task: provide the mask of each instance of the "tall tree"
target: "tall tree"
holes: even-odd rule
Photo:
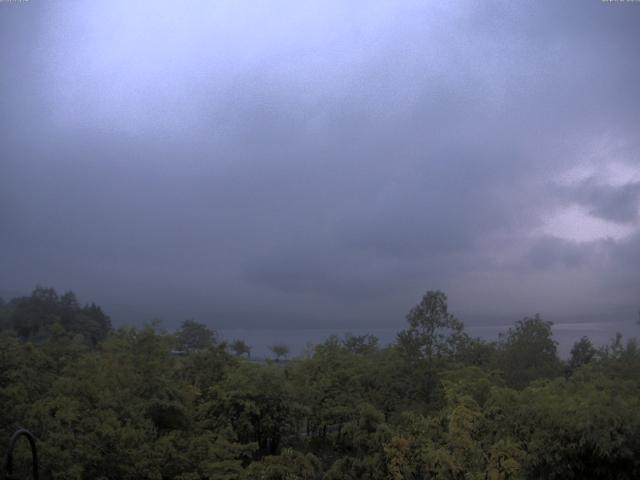
[[[247,343],[240,339],[237,339],[232,342],[230,346],[235,355],[240,356],[247,355],[247,358],[250,358],[251,348]]]
[[[176,335],[178,349],[188,352],[193,352],[206,349],[214,346],[217,341],[217,332],[209,328],[204,324],[191,319],[183,321],[179,329],[177,330]]]
[[[345,348],[351,352],[357,354],[368,354],[378,351],[379,339],[371,334],[361,335],[353,335],[348,332],[342,342]]]
[[[434,384],[434,376],[437,363],[454,354],[464,335],[464,325],[448,311],[448,304],[447,297],[442,291],[427,291],[423,296],[420,302],[406,315],[410,327],[398,334],[398,344],[412,360],[422,364],[425,368],[425,391],[428,400],[432,392]]]
[[[288,346],[285,344],[279,343],[281,344],[276,344],[270,347],[271,351],[273,352],[276,357],[277,362],[278,361],[283,358],[286,359],[288,355],[290,350]]]
[[[81,335],[85,342],[93,346],[105,339],[111,329],[111,320],[98,306],[92,303],[81,308],[74,292],[67,292],[59,296],[53,288],[46,288],[37,286],[30,296],[18,298],[12,301],[12,309],[4,323],[24,340],[43,340],[51,336],[54,331],[59,332],[63,331],[71,335]]]
[[[579,341],[575,342],[571,350],[571,356],[569,362],[569,367],[571,371],[573,371],[581,366],[591,362],[596,355],[597,351],[588,337],[584,336]]]
[[[561,372],[561,363],[557,354],[557,342],[553,340],[552,329],[553,322],[543,320],[538,313],[533,318],[526,318],[517,322],[515,328],[510,328],[506,335],[501,335],[501,346],[500,365],[505,373],[505,379],[508,385],[514,388],[524,388],[532,381],[539,378],[552,378]]]

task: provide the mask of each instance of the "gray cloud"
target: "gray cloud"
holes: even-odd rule
[[[593,216],[619,223],[632,223],[638,220],[640,216],[640,182],[629,182],[620,186],[613,186],[600,183],[597,178],[589,178],[571,189],[571,194],[576,202],[587,207],[589,211]]]
[[[600,242],[580,243],[552,237],[542,237],[536,241],[525,258],[528,262],[529,266],[540,269],[547,269],[551,267],[558,266],[568,268],[584,268],[593,260]]]
[[[559,282],[580,276],[572,294],[554,301],[554,308],[577,314],[585,308],[609,309],[608,297],[624,307],[636,302],[640,280],[632,271],[615,280],[636,257],[636,236],[622,241],[585,244],[536,234],[546,215],[574,201],[597,217],[629,224],[637,220],[638,182],[617,188],[593,178],[563,193],[551,186],[559,176],[595,154],[602,163],[618,159],[640,169],[636,131],[640,109],[640,66],[634,60],[640,9],[594,2],[539,2],[525,6],[501,1],[477,7],[465,2],[434,6],[422,2],[310,3],[222,3],[194,2],[190,10],[170,2],[147,4],[115,1],[84,5],[71,2],[0,4],[0,35],[3,64],[12,66],[0,72],[3,141],[0,145],[0,291],[27,290],[38,282],[76,291],[103,304],[124,322],[160,316],[172,321],[193,315],[221,326],[397,325],[425,288],[445,288],[462,311],[486,308],[482,315],[528,314],[532,304],[551,295],[545,275],[552,271]],[[611,159],[595,150],[603,137],[622,145]],[[500,299],[501,307],[483,307],[477,298]],[[579,304],[580,295],[600,299],[597,305]]]

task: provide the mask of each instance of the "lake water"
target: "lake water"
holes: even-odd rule
[[[277,343],[283,343],[289,346],[291,351],[291,357],[301,355],[308,346],[324,342],[330,335],[335,334],[341,337],[350,332],[355,335],[372,334],[379,338],[382,345],[395,341],[399,328],[376,328],[368,329],[355,328],[351,329],[225,329],[219,330],[225,340],[242,339],[252,347],[252,358],[263,358],[272,356],[269,347]],[[597,346],[608,344],[618,331],[626,338],[640,335],[640,327],[633,321],[626,322],[590,322],[558,323],[554,324],[553,329],[554,338],[558,343],[559,354],[563,357],[567,357],[575,341],[586,335]],[[503,325],[477,326],[466,326],[465,330],[472,336],[490,340],[496,340],[500,332],[505,332],[514,325]]]

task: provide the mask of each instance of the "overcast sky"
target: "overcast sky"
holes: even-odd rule
[[[352,328],[403,327],[405,314],[427,289],[443,289],[449,296],[451,310],[470,325],[490,324],[539,312],[553,320],[633,320],[640,305],[640,3],[608,3],[597,0],[517,2],[333,1],[209,1],[0,1],[0,288],[4,297],[28,292],[37,284],[75,291],[83,301],[97,301],[119,323],[162,318],[170,324],[192,317],[220,328]]]

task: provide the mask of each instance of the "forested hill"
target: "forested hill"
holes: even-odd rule
[[[374,336],[331,337],[303,357],[281,361],[288,356],[286,345],[274,345],[274,361],[251,362],[250,347],[240,339],[228,344],[220,341],[215,331],[195,321],[187,321],[175,332],[167,332],[154,323],[141,328],[112,328],[109,318],[97,305],[81,306],[72,292],[59,296],[53,289],[37,288],[31,296],[0,303],[0,438],[5,439],[20,426],[36,434],[44,467],[50,469],[56,479],[308,480],[497,479],[640,479],[640,349],[636,340],[615,337],[609,345],[596,347],[585,337],[575,344],[568,361],[560,361],[549,323],[537,315],[520,321],[493,342],[470,337],[450,312],[444,293],[430,290],[407,315],[407,325],[393,344],[382,348]],[[21,450],[18,463],[28,454]]]

